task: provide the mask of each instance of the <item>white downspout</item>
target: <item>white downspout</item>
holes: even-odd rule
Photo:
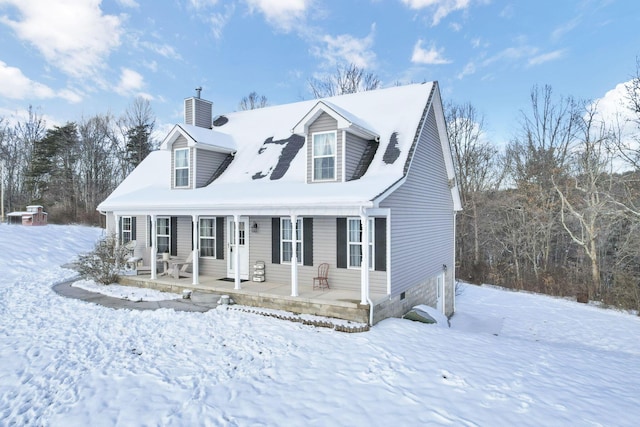
[[[192,285],[199,285],[199,242],[198,215],[192,215],[193,229],[193,245],[192,268]]]
[[[292,247],[291,270],[291,296],[295,297],[299,296],[298,289],[298,281],[297,258],[297,217],[295,214],[290,216],[290,220],[292,225],[292,240],[293,242]]]
[[[157,215],[151,215],[151,234],[152,238],[151,255],[151,280],[157,280]]]
[[[234,214],[234,234],[235,244],[234,263],[235,279],[234,290],[241,290],[240,265],[239,240],[240,239],[239,224],[239,215]]]

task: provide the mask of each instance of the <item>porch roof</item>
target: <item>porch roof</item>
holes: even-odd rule
[[[138,212],[161,211],[174,212],[200,210],[219,210],[272,211],[287,208],[317,212],[344,209],[355,212],[361,207],[376,207],[376,198],[403,179],[413,142],[435,83],[425,83],[340,96],[325,99],[328,105],[365,123],[369,131],[380,136],[380,145],[366,173],[357,180],[340,182],[306,183],[307,156],[303,146],[293,153],[285,151],[292,140],[292,128],[315,107],[319,101],[313,100],[254,110],[237,112],[225,115],[228,120],[212,130],[201,129],[197,131],[212,133],[206,143],[216,145],[216,135],[224,137],[225,141],[232,140],[237,148],[234,159],[222,175],[206,187],[194,189],[171,189],[171,151],[166,147],[149,155],[97,209],[103,211]],[[389,146],[400,153],[391,163],[384,155]],[[291,155],[284,173],[272,174],[277,166],[282,173],[282,159]],[[204,136],[200,135],[196,140],[203,140]]]

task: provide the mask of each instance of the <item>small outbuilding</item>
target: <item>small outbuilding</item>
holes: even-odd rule
[[[28,206],[26,211],[22,211],[12,212],[8,214],[8,223],[12,224],[30,226],[38,226],[47,225],[47,214],[40,205],[32,205]]]

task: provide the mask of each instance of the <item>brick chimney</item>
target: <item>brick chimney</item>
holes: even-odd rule
[[[202,99],[200,95],[203,88],[199,87],[196,90],[196,96],[184,99],[184,120],[185,124],[192,125],[209,129],[212,127],[212,102]]]

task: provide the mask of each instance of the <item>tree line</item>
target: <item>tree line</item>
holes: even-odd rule
[[[457,217],[457,278],[475,283],[490,283],[507,287],[562,296],[576,296],[630,309],[640,310],[640,138],[622,134],[623,123],[619,117],[606,117],[599,109],[598,104],[569,97],[556,96],[550,86],[535,87],[531,90],[528,110],[522,112],[512,140],[502,150],[483,138],[484,119],[471,104],[446,104],[446,118],[459,189],[464,209]],[[635,128],[640,127],[640,65],[635,76],[627,86],[626,108],[634,115]]]
[[[115,188],[157,145],[152,137],[155,124],[155,118],[148,100],[137,97],[120,117],[107,114],[100,114],[62,125],[48,128],[42,117],[30,106],[26,118],[11,124],[0,117],[0,164],[2,171],[0,176],[4,190],[5,212],[23,210],[26,205],[35,204],[43,205],[48,213],[50,221],[56,223],[75,223],[100,224],[101,217],[96,208]]]

